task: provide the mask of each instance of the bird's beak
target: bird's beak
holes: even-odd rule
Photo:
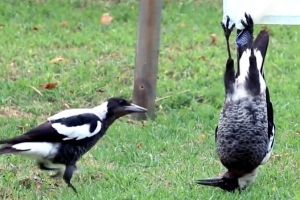
[[[132,104],[128,106],[124,106],[124,111],[132,113],[142,113],[147,112],[147,109],[142,107],[135,104]]]
[[[219,187],[224,183],[224,180],[221,178],[210,178],[212,179],[207,179],[197,180],[196,183],[199,184],[208,186]]]

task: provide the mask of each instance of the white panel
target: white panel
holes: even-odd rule
[[[242,17],[245,12],[249,13],[253,19],[255,24],[270,24],[293,25],[300,25],[300,0],[223,0],[223,15],[229,15],[232,20],[236,23]]]

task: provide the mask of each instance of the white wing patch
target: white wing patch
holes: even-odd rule
[[[50,158],[56,155],[57,151],[58,151],[59,145],[58,143],[40,142],[26,142],[22,143],[19,143],[12,146],[12,148],[14,148],[18,150],[25,150],[17,153],[30,157],[32,157],[38,159],[42,159],[47,157]]]
[[[60,123],[53,123],[52,126],[58,133],[66,136],[67,137],[62,140],[67,140],[74,139],[78,140],[94,136],[96,134],[101,130],[102,125],[100,121],[97,121],[97,125],[95,130],[92,132],[89,131],[90,127],[90,125],[89,124],[85,124],[80,126],[75,126],[69,127],[64,125]]]

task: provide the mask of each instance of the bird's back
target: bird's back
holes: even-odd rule
[[[258,96],[249,97],[236,101],[232,101],[228,99],[225,101],[223,109],[220,116],[217,133],[217,150],[221,161],[225,167],[236,170],[249,168],[251,170],[259,165],[265,156],[268,146],[268,129],[267,110],[265,93]]]

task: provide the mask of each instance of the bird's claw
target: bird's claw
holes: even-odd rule
[[[241,21],[241,23],[244,27],[244,29],[248,30],[252,36],[253,32],[253,27],[254,25],[253,20],[250,14],[247,14],[246,11],[244,15],[245,19],[246,20],[241,19],[240,23]]]
[[[221,25],[223,29],[224,33],[224,34],[227,40],[229,39],[231,33],[235,26],[235,23],[233,23],[231,27],[229,27],[230,23],[230,17],[228,16],[226,16],[226,25],[222,20]]]

